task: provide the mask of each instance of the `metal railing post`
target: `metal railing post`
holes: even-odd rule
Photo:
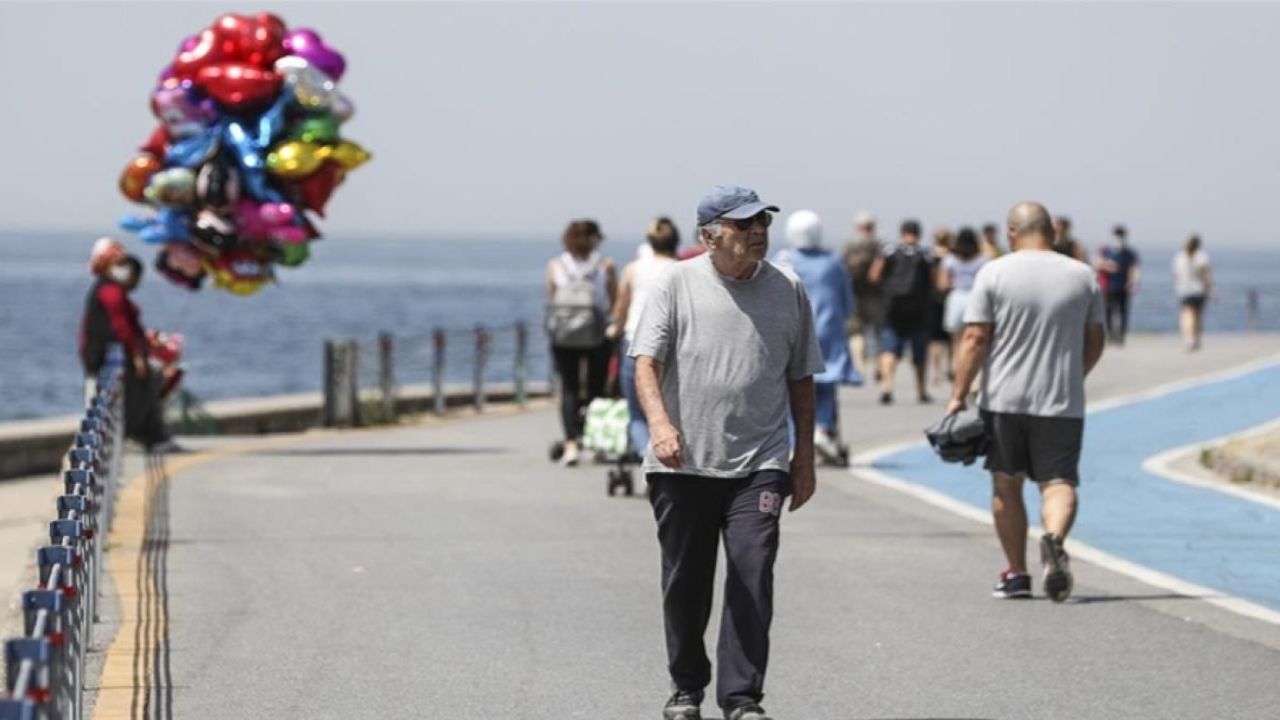
[[[124,455],[125,425],[124,412],[125,392],[122,383],[117,383],[112,412],[114,426],[113,431],[113,443],[108,466],[106,489],[107,496],[104,510],[106,518],[105,526],[109,532],[114,526],[114,517],[115,503],[121,476],[121,468]]]
[[[6,684],[12,689],[12,698],[29,701],[38,709],[46,703],[50,689],[47,674],[43,671],[51,661],[52,650],[50,641],[44,637],[25,637],[11,639],[5,642]]]
[[[112,381],[99,383],[100,390],[99,397],[105,397],[105,402],[109,407],[111,434],[111,446],[106,477],[104,511],[106,520],[102,524],[108,531],[113,527],[115,502],[124,454],[124,444],[126,432],[125,413],[126,389],[122,377],[125,361],[123,348],[117,345],[113,349],[108,361],[108,367],[103,369],[103,377],[109,377]]]
[[[363,422],[359,392],[359,343],[354,340],[348,340],[345,344],[346,361],[344,382],[346,386],[344,390],[350,410],[350,418],[349,422],[351,426],[362,426]]]
[[[322,424],[326,427],[333,427],[336,423],[336,381],[335,364],[336,346],[333,340],[326,339],[324,342],[322,379],[323,395],[323,403]]]
[[[85,523],[85,537],[92,551],[81,556],[82,583],[87,593],[86,602],[92,605],[91,609],[96,616],[96,603],[100,562],[101,543],[96,542],[96,534],[91,511],[92,499],[89,493],[85,493],[83,486],[75,486],[76,493],[63,495],[56,500],[60,519],[73,520],[82,518]],[[92,642],[92,623],[85,627],[87,641]]]
[[[433,354],[432,373],[433,395],[433,409],[436,415],[444,415],[446,408],[445,385],[446,337],[444,330],[437,327],[433,332]]]
[[[329,427],[348,427],[360,424],[359,408],[358,367],[358,347],[355,341],[335,341],[327,340],[325,344],[325,425]]]
[[[527,355],[528,333],[527,324],[523,321],[519,321],[515,327],[516,339],[514,367],[515,399],[518,405],[525,405],[527,400]]]
[[[475,342],[473,364],[473,405],[478,412],[484,410],[485,402],[484,381],[485,371],[489,349],[489,333],[483,325],[477,325],[474,332]]]
[[[84,668],[84,647],[90,610],[87,606],[92,601],[84,582],[85,570],[84,566],[85,546],[93,535],[79,518],[52,521],[49,526],[50,540],[54,547],[66,549],[69,553],[66,558],[60,558],[52,568],[48,579],[44,584],[46,588],[61,591],[63,595],[78,598],[80,602],[70,602],[64,613],[56,616],[58,621],[53,630],[56,659],[63,661],[54,665],[66,665],[52,668],[55,705],[60,705],[58,698],[65,695],[68,699],[67,705],[76,714],[81,705]]]
[[[97,594],[100,587],[102,558],[102,543],[97,540],[97,535],[106,530],[99,528],[95,519],[97,515],[91,511],[95,502],[104,502],[108,494],[101,488],[101,477],[91,470],[83,474],[83,483],[78,494],[70,490],[58,501],[59,517],[84,518],[89,528],[91,549],[88,580],[92,619],[97,620]],[[100,459],[109,439],[103,435],[108,425],[101,414],[100,405],[96,405],[81,424],[81,432],[92,432],[100,438],[95,448],[91,448],[94,457]],[[91,622],[87,632],[91,635]]]
[[[390,333],[382,332],[379,336],[378,344],[379,352],[379,384],[382,406],[382,422],[394,422],[396,418],[396,404],[394,358],[394,339]]]

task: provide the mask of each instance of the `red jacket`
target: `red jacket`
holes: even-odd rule
[[[107,348],[110,343],[117,342],[122,345],[127,356],[147,355],[147,345],[144,332],[139,319],[139,311],[122,285],[105,279],[99,279],[88,294],[79,332],[79,346],[82,363],[87,373],[96,373],[104,363]]]

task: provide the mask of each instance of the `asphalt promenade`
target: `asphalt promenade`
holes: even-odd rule
[[[604,467],[559,468],[546,461],[546,445],[558,432],[554,411],[544,402],[521,414],[495,408],[484,416],[376,430],[193,441],[203,451],[170,459],[168,477],[135,477],[122,500],[110,565],[120,600],[107,609],[115,640],[107,653],[95,717],[262,718],[657,718],[667,691],[658,590],[658,558],[651,513],[643,498],[607,498]],[[1275,718],[1280,698],[1280,625],[1243,615],[1203,597],[1141,582],[1123,568],[1077,560],[1074,601],[995,602],[988,591],[1003,563],[990,527],[867,476],[894,471],[882,465],[820,471],[818,496],[802,512],[785,515],[766,706],[780,720],[996,718]],[[1197,355],[1182,354],[1173,338],[1136,337],[1123,349],[1109,352],[1089,386],[1091,402],[1118,397],[1280,354],[1275,336],[1222,336]],[[912,439],[940,412],[945,389],[939,386],[935,405],[879,407],[871,388],[842,393],[844,433],[860,454]],[[1082,488],[1082,517],[1105,510],[1091,506],[1090,486],[1109,483],[1106,467],[1098,467]],[[913,397],[903,371],[898,396]]]

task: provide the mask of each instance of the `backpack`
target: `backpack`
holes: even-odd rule
[[[880,285],[888,304],[886,318],[891,325],[901,329],[918,328],[924,323],[931,298],[930,266],[928,258],[919,250],[910,251],[900,249],[895,251],[885,260],[888,264]]]
[[[559,261],[567,280],[557,287],[546,311],[546,329],[552,346],[573,349],[587,349],[597,347],[605,340],[606,317],[596,304],[596,277],[600,269],[598,262],[583,268],[576,275],[563,261]]]
[[[930,290],[929,261],[920,250],[909,251],[897,250],[886,259],[888,265],[886,274],[881,283],[885,296],[891,300],[909,299],[914,300],[927,296]]]

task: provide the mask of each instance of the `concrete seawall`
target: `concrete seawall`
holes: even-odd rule
[[[213,424],[217,434],[246,435],[301,431],[322,425],[324,398],[320,392],[211,401],[201,406],[202,417]],[[0,423],[0,479],[57,471],[78,427],[79,416],[62,416],[35,420]],[[396,396],[396,412],[401,416],[433,411],[436,398],[430,386],[410,386],[399,389]],[[474,403],[471,386],[452,386],[445,389],[444,395],[446,408],[462,407]],[[489,403],[515,402],[515,389],[512,383],[496,383],[486,386],[485,400]],[[530,383],[527,387],[528,398],[545,397],[550,393],[548,383]],[[375,403],[378,397],[373,393],[362,393],[362,402]]]

